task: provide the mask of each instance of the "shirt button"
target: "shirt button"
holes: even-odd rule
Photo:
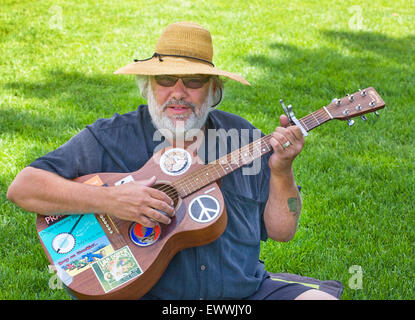
[[[205,265],[201,265],[200,267],[201,271],[202,271],[206,270],[206,266]]]

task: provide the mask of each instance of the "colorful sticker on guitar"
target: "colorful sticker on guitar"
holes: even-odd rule
[[[53,261],[54,265],[58,266],[65,271],[72,277],[88,269],[95,261],[108,255],[114,251],[109,240],[105,234],[96,218],[93,214],[83,214],[79,215],[70,215],[56,223],[39,232],[39,235]]]
[[[102,287],[106,293],[135,278],[142,274],[142,270],[127,245],[114,252],[110,255],[103,258],[94,263],[92,267]]]
[[[119,186],[119,185],[127,183],[132,182],[134,181],[134,177],[133,179],[132,175],[129,175],[124,178],[114,183],[116,184],[113,185],[118,186]]]
[[[86,184],[100,186],[102,186],[104,184],[98,175],[96,175],[84,182],[84,184]]]
[[[168,150],[161,156],[160,161],[160,166],[163,172],[169,175],[175,176],[180,175],[184,173],[189,169],[192,162],[191,156],[186,150],[178,148],[174,148],[169,150]]]
[[[161,229],[159,224],[157,222],[155,227],[146,227],[138,223],[133,223],[131,227],[129,232],[130,238],[133,242],[134,243],[139,246],[148,246],[152,244],[158,240],[160,236]]]

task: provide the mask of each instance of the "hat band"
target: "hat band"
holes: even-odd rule
[[[157,57],[161,63],[163,61],[162,57],[176,57],[192,59],[204,62],[209,64],[213,66],[214,68],[214,64],[210,61],[203,59],[195,57],[182,55],[164,54],[160,54],[156,52],[149,58],[141,60],[137,59],[134,59],[134,62],[145,61],[153,59],[155,57]]]

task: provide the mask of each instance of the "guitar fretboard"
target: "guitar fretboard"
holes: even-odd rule
[[[199,190],[205,186],[218,180],[243,166],[248,165],[255,160],[268,152],[272,151],[272,147],[269,142],[271,135],[269,134],[228,154],[209,163],[200,169],[193,172],[174,182],[173,184],[180,196],[183,198]],[[318,110],[298,120],[307,132],[326,122],[331,119],[328,112],[323,108]]]
[[[328,121],[332,119],[330,115],[328,109],[329,111],[330,107],[324,107],[320,109],[319,109],[300,119],[299,120],[300,124],[303,126],[306,131],[309,131]]]

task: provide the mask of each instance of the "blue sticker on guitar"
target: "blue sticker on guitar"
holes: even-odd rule
[[[80,215],[71,215],[39,232],[40,237],[52,259],[54,264],[58,266],[73,276],[85,270],[94,262],[106,256],[114,251],[105,233],[101,227],[94,214],[82,214]]]

